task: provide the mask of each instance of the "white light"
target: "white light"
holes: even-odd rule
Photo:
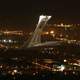
[[[64,58],[64,62],[67,62],[66,58],[65,60]]]
[[[2,66],[1,64],[0,68],[4,67]]]
[[[39,18],[39,23],[42,21],[48,21],[51,17],[52,16],[41,15]]]
[[[9,40],[10,44],[12,41],[13,40]]]
[[[3,42],[8,42],[5,40],[3,40]]]
[[[51,34],[55,33],[53,32],[55,31],[50,31]]]
[[[64,64],[63,66],[62,64],[60,69],[62,72],[65,68]]]
[[[61,24],[62,28],[64,26],[62,22]]]
[[[18,73],[17,72],[16,68],[15,70],[13,70],[14,73]]]

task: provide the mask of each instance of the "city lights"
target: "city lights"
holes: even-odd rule
[[[50,33],[48,32],[43,33],[47,35]]]
[[[52,16],[42,15],[39,17],[39,23],[42,21],[49,20],[51,17]]]
[[[54,24],[54,26],[60,27],[69,28],[73,26],[72,24],[66,24],[60,23],[62,24]]]
[[[18,73],[17,72],[16,68],[15,70],[13,70],[14,73]]]
[[[64,26],[62,22],[61,25],[62,28]]]
[[[64,58],[64,62],[67,62],[66,58],[65,60]]]
[[[10,44],[12,41],[13,40],[9,40]]]
[[[62,72],[65,68],[65,66],[63,65],[62,66],[61,64],[60,69]]]
[[[14,79],[14,80],[18,77],[23,77],[24,79],[28,79],[30,78],[24,78],[24,77],[28,76],[33,77],[38,79],[41,77],[46,79],[51,76],[51,78],[47,80],[49,80],[53,77],[61,76],[60,80],[61,78],[62,80],[62,76],[65,76],[64,78],[65,78],[64,80],[66,80],[66,77],[67,76],[72,78],[72,76],[76,75],[76,76],[80,74],[80,39],[79,35],[78,37],[76,36],[80,34],[80,27],[79,23],[77,27],[77,25],[62,23],[61,21],[61,24],[57,23],[58,24],[48,24],[47,22],[51,17],[52,16],[42,15],[39,18],[38,24],[37,25],[33,33],[33,31],[28,32],[29,29],[28,28],[24,31],[27,31],[25,32],[21,30],[20,31],[16,30],[9,31],[8,29],[6,30],[1,30],[0,33],[0,69],[0,74],[3,76],[7,76],[7,75]],[[49,76],[46,78],[44,77]],[[54,79],[56,80],[58,78]],[[40,79],[43,80],[45,79]]]
[[[51,34],[54,34],[54,31],[50,31]]]

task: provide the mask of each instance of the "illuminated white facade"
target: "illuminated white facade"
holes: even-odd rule
[[[41,35],[42,31],[45,26],[47,22],[51,17],[52,16],[42,15],[39,17],[39,20],[36,28],[30,42],[28,46],[29,47],[30,47],[38,43],[41,43]]]

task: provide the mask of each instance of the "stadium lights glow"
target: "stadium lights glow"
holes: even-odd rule
[[[48,21],[51,17],[52,16],[42,15],[39,17],[39,23],[42,21]]]

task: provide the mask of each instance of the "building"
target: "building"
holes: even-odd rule
[[[9,48],[18,48],[22,46],[25,40],[25,39],[23,31],[0,31],[0,44],[2,44]]]

